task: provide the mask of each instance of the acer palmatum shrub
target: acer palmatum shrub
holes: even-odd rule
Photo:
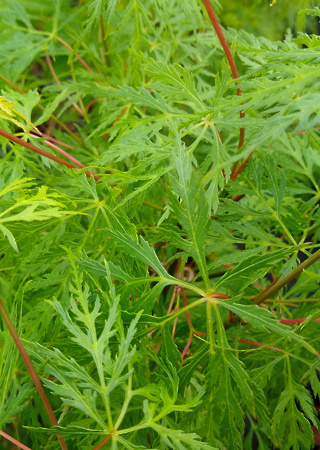
[[[108,0],[51,2],[4,0],[0,6],[0,136],[0,304],[1,320],[0,343],[0,447],[30,449],[253,449],[312,449],[319,424],[315,401],[319,394],[319,263],[320,85],[320,37],[288,31],[284,40],[275,42],[248,32],[221,28],[218,2],[202,1]],[[298,17],[320,18],[320,10],[305,3]]]

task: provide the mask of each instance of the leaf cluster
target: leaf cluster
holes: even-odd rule
[[[106,0],[74,1],[4,0],[0,5],[0,298],[42,383],[57,420],[52,425],[3,318],[0,323],[0,440],[11,437],[33,449],[187,449],[252,449],[311,450],[319,425],[317,406],[320,400],[319,357],[320,240],[319,187],[320,164],[319,103],[320,97],[319,36],[302,32],[305,17],[320,17],[319,9],[311,2],[301,2],[295,38],[289,30],[283,40],[257,35],[256,29],[222,29],[240,72],[235,81],[203,2],[199,0]],[[223,8],[211,2],[224,22],[235,3]],[[239,146],[239,128],[246,130],[244,144]]]

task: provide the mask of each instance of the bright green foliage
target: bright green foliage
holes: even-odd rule
[[[320,15],[316,2],[301,0],[287,10],[288,2],[279,0],[268,7],[259,0],[248,2],[211,2],[220,20],[231,27],[223,30],[234,56],[240,76],[236,84],[202,0],[104,0],[76,1],[2,0],[0,10],[0,297],[44,386],[59,424],[52,427],[33,383],[4,322],[0,320],[0,429],[30,448],[53,450],[61,448],[56,434],[64,437],[68,449],[220,449],[312,449],[319,422],[315,406],[320,399],[319,362],[320,343],[319,332],[320,264],[316,260],[297,275],[298,266],[320,248],[320,133],[320,37],[306,32],[304,24],[315,32]],[[25,147],[23,141],[76,165],[72,170]],[[276,12],[287,29],[264,28]],[[238,150],[239,128],[245,128],[244,145]],[[8,139],[6,132],[23,140],[19,144]],[[0,448],[7,448],[6,438],[0,435]]]

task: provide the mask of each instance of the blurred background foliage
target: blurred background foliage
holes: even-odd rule
[[[221,22],[224,27],[229,27],[239,30],[244,30],[257,36],[261,35],[271,40],[282,40],[289,29],[294,36],[299,32],[306,32],[310,34],[320,34],[320,26],[317,18],[303,14],[303,10],[309,7],[316,6],[320,7],[320,0],[216,0],[212,0],[212,3],[215,8]],[[52,14],[52,6],[51,2],[42,2],[41,6],[42,10],[39,12],[39,3],[32,0],[19,0],[19,3],[28,11],[31,16],[48,15]],[[68,6],[72,9],[84,4],[86,0],[64,0],[64,8]],[[126,3],[126,1],[120,0],[118,2]],[[202,0],[198,1],[202,4]]]
[[[243,30],[256,35],[261,35],[273,41],[278,40],[282,40],[289,29],[294,36],[299,32],[306,32],[310,34],[319,34],[320,29],[317,17],[305,16],[302,11],[308,7],[320,5],[320,2],[313,0],[277,0],[276,2],[271,0],[221,0],[220,5],[221,5],[220,16],[221,22],[224,27],[230,27],[239,30]]]

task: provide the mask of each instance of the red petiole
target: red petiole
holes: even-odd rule
[[[28,355],[8,315],[0,298],[0,312],[17,347],[23,359],[33,381],[48,415],[50,421],[53,426],[59,426],[55,416],[50,403],[48,399],[38,376]],[[57,435],[62,450],[67,450],[67,446],[62,436],[61,435]]]

